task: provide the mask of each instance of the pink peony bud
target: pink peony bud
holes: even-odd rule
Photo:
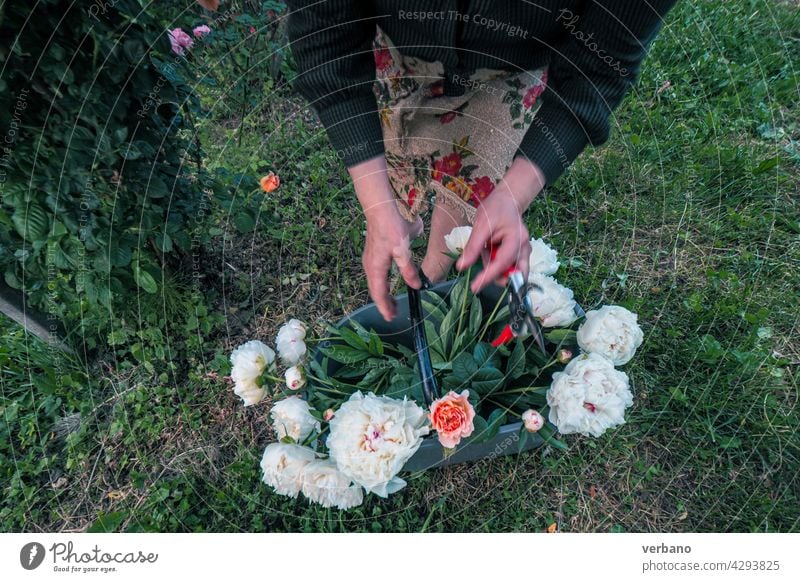
[[[523,413],[522,418],[525,427],[529,432],[534,433],[540,430],[544,425],[545,421],[542,415],[537,411],[533,409],[529,409]]]
[[[334,410],[329,408],[324,411],[323,415],[323,419],[327,422],[328,422],[335,416],[335,412]]]
[[[567,364],[573,357],[573,352],[567,348],[559,350],[557,358],[559,362],[563,364]]]
[[[201,25],[193,28],[193,34],[196,38],[200,38],[210,33],[211,29],[206,25]]]

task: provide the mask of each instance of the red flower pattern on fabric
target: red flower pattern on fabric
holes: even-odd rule
[[[462,160],[460,154],[456,152],[444,156],[440,159],[435,161],[434,166],[434,170],[432,174],[432,179],[441,182],[444,176],[448,176],[452,177],[456,176],[462,166]]]
[[[490,194],[494,190],[495,185],[491,178],[487,176],[483,176],[476,179],[472,185],[471,183],[472,200],[476,206]]]
[[[375,61],[377,70],[381,72],[385,71],[387,68],[393,64],[393,60],[390,49],[387,47],[381,47],[374,50]]]

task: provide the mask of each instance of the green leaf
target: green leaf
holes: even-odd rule
[[[487,421],[487,428],[488,434],[487,439],[495,438],[501,426],[504,424],[506,416],[505,411],[498,408],[491,413]]]
[[[466,381],[461,380],[456,374],[450,374],[445,376],[442,382],[443,388],[447,391],[459,391]]]
[[[490,437],[488,433],[488,423],[483,417],[476,415],[473,420],[474,431],[470,438],[470,442],[478,444],[487,441]]]
[[[368,349],[368,344],[354,331],[346,326],[343,326],[336,331],[342,339],[342,340],[355,349],[364,351]]]
[[[250,233],[255,227],[255,220],[251,213],[247,211],[239,211],[234,217],[233,222],[237,230],[242,233]]]
[[[550,341],[554,343],[562,343],[569,345],[577,345],[576,331],[568,329],[554,329],[544,333],[545,337]]]
[[[764,160],[755,168],[751,172],[756,175],[766,172],[778,166],[779,162],[779,157],[773,157]]]
[[[89,533],[111,533],[115,532],[128,516],[128,511],[117,511],[105,514],[100,513],[95,521],[90,525],[86,531]]]
[[[472,388],[481,395],[486,395],[503,386],[505,379],[505,375],[499,370],[492,367],[480,367],[471,378]]]
[[[537,434],[548,444],[560,450],[568,450],[568,446],[562,441],[555,438],[555,432],[552,425],[548,423],[539,430]]]
[[[486,342],[478,342],[473,349],[473,356],[476,363],[480,366],[487,366],[497,368],[499,368],[501,361],[496,349]]]
[[[446,302],[436,293],[427,290],[422,292],[422,303],[426,316],[434,317],[439,324],[445,317],[448,310]]]
[[[506,366],[506,374],[509,379],[516,379],[525,373],[525,350],[524,343],[516,339],[514,347],[508,360]]]
[[[368,346],[368,350],[372,355],[383,356],[384,352],[384,345],[378,334],[374,331],[370,331],[369,341]]]
[[[26,241],[31,242],[45,238],[49,224],[48,215],[41,206],[34,204],[18,206],[12,216],[12,221],[18,234],[23,237]]]
[[[453,372],[459,379],[462,383],[470,381],[478,370],[478,366],[474,360],[472,355],[466,352],[461,352],[453,361]]]
[[[158,288],[155,280],[150,273],[143,269],[135,262],[133,265],[133,271],[134,279],[138,286],[148,293],[155,294]]]
[[[443,348],[441,344],[441,338],[434,324],[431,320],[427,319],[423,321],[423,326],[425,331],[425,335],[430,348],[437,351],[442,352]]]
[[[482,323],[483,315],[481,303],[479,299],[475,294],[472,298],[469,317],[469,331],[474,337],[479,333]]]
[[[352,327],[359,336],[364,342],[369,342],[371,338],[371,332],[367,330],[364,326],[354,319],[349,319],[347,324]]]
[[[389,374],[390,368],[381,367],[383,368],[373,367],[367,373],[362,380],[358,382],[358,386],[373,392],[378,392],[377,388],[381,383],[385,375]]]
[[[409,348],[401,344],[397,344],[392,347],[397,349],[400,353],[402,353],[407,362],[411,362],[415,361],[416,357],[416,353]]]
[[[451,309],[442,321],[439,331],[440,344],[442,353],[451,355],[452,358],[454,344],[453,340],[455,333],[455,325],[457,317],[457,312],[455,309]]]
[[[172,250],[173,246],[172,238],[165,232],[156,234],[154,238],[157,248],[163,252],[169,252]]]
[[[329,346],[320,346],[320,351],[327,356],[339,363],[349,365],[365,360],[372,355],[367,351],[360,350],[347,346],[338,344],[334,344]]]

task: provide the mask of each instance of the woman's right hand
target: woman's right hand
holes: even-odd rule
[[[421,282],[410,251],[410,242],[423,232],[423,222],[418,216],[416,222],[410,223],[401,216],[396,205],[396,201],[387,177],[385,158],[381,156],[348,168],[354,184],[357,196],[362,207],[367,221],[367,230],[365,246],[362,256],[362,263],[367,280],[370,295],[384,319],[390,322],[396,315],[396,305],[389,288],[388,274],[393,262],[396,264],[402,277],[408,285],[414,288],[421,288]]]

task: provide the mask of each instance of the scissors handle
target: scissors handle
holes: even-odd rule
[[[407,296],[412,329],[413,342],[419,365],[422,384],[423,396],[428,407],[439,397],[439,390],[434,376],[424,324],[420,290],[408,287]],[[429,289],[432,284],[420,268],[418,270],[423,289]]]

